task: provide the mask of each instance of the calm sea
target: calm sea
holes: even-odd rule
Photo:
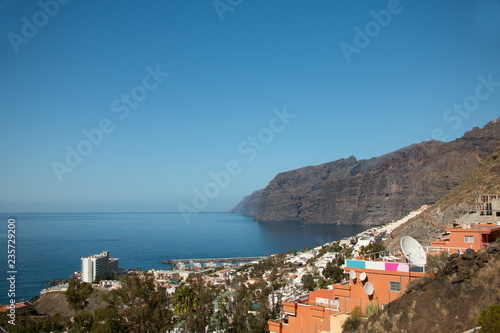
[[[299,250],[305,246],[314,247],[318,243],[322,244],[361,232],[363,228],[359,226],[303,225],[292,223],[260,223],[239,215],[212,213],[191,215],[191,223],[186,223],[181,214],[171,213],[46,213],[42,214],[0,214],[2,228],[0,230],[1,265],[0,298],[0,304],[5,304],[9,301],[7,276],[7,220],[13,217],[16,221],[16,298],[28,300],[37,295],[45,286],[46,281],[65,278],[80,270],[81,257],[99,253],[108,249],[111,257],[119,258],[120,267],[126,268],[155,269],[169,269],[170,267],[160,262],[166,259],[176,259],[261,256],[283,252],[289,249]]]

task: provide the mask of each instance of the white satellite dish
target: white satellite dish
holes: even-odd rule
[[[353,280],[355,280],[357,278],[356,273],[354,270],[350,270],[349,275],[349,277]]]
[[[365,281],[367,277],[365,272],[362,272],[360,275],[360,279],[361,281]]]
[[[370,282],[366,282],[364,286],[364,290],[367,295],[372,295],[374,293],[374,289],[372,284]]]
[[[410,236],[403,236],[401,239],[401,246],[403,253],[408,260],[411,265],[419,266],[422,267],[426,265],[427,258],[425,251],[419,243],[419,242]]]

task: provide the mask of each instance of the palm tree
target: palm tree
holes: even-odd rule
[[[187,320],[190,313],[197,309],[197,298],[190,286],[182,285],[175,289],[174,298],[174,312],[175,314],[183,317],[185,321],[185,330],[187,333]]]

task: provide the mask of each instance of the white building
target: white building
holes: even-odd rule
[[[107,277],[113,272],[118,270],[118,265],[119,259],[109,259],[109,251],[103,251],[102,253],[81,258],[82,262],[81,279],[84,282],[90,283],[94,282],[97,276]]]
[[[490,194],[488,195],[477,195],[475,198],[475,207],[462,216],[457,220],[457,224],[466,225],[482,223],[489,223],[500,224],[500,194]]]
[[[119,267],[118,265],[119,263],[119,259],[117,258],[110,258],[108,262],[108,275],[112,274],[114,272],[118,271]]]

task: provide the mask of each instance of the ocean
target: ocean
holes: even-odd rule
[[[10,301],[9,292],[8,271],[13,271],[8,266],[7,239],[9,218],[15,218],[15,298],[28,300],[37,295],[45,286],[45,281],[62,279],[70,276],[81,269],[81,258],[108,250],[111,258],[119,258],[119,266],[126,269],[139,268],[144,270],[153,269],[170,269],[169,265],[163,264],[162,260],[173,259],[244,257],[263,256],[295,249],[299,250],[305,246],[312,247],[356,234],[364,230],[362,226],[308,225],[294,223],[261,223],[237,214],[209,213],[191,214],[190,223],[186,223],[180,213],[39,213],[25,214],[0,214],[2,228],[0,232],[1,263],[0,268],[4,277],[0,281],[0,304],[6,304]]]

